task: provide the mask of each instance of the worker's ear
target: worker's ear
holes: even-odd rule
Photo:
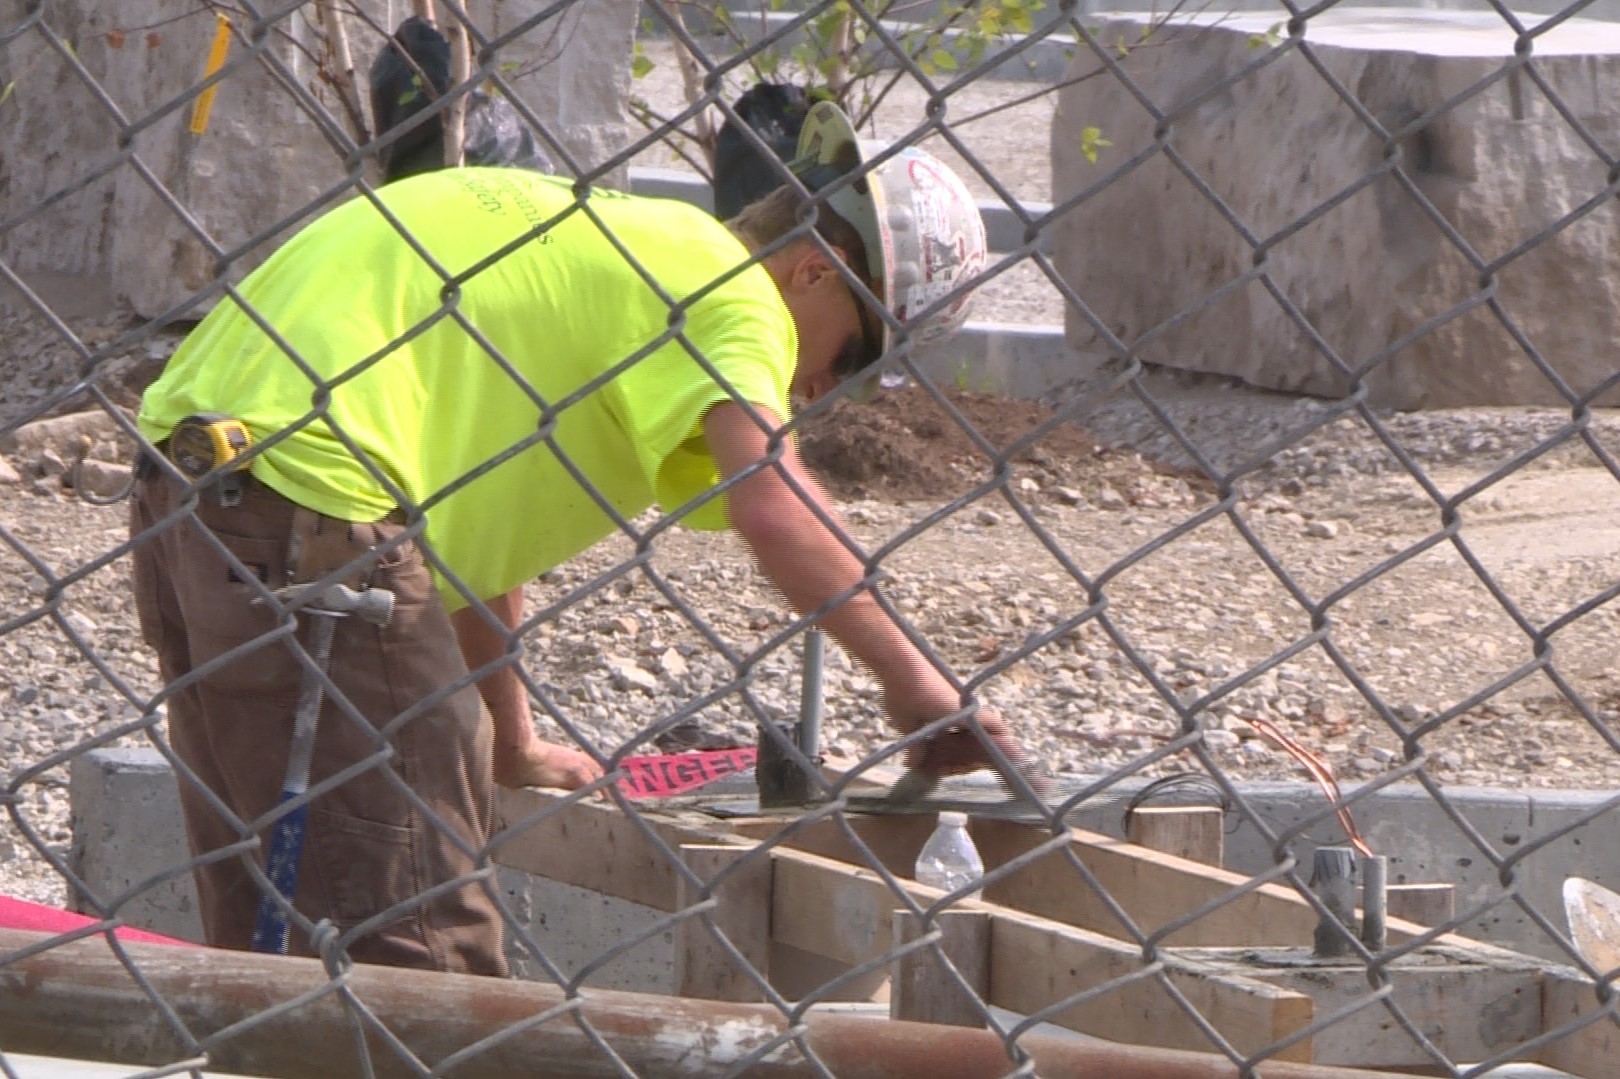
[[[803,241],[800,255],[794,260],[790,274],[790,282],[799,289],[810,291],[826,287],[830,283],[836,284],[840,279],[840,272],[820,246],[812,241]],[[843,257],[840,249],[832,247],[833,258]]]

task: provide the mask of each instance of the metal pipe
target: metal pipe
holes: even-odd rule
[[[1314,854],[1312,887],[1329,912],[1320,916],[1315,932],[1314,955],[1318,958],[1340,958],[1352,953],[1352,936],[1356,927],[1354,874],[1356,851],[1348,847],[1320,847]]]
[[[1387,941],[1387,880],[1388,864],[1387,855],[1362,856],[1360,867],[1362,882],[1362,922],[1360,932],[1361,943],[1370,951],[1379,952],[1385,948]]]
[[[207,1068],[279,1079],[349,1079],[364,1072],[354,1021],[319,960],[129,942],[120,944],[143,979],[139,984],[99,936],[50,947],[51,935],[0,929],[0,1042],[7,1050],[156,1067],[206,1056]],[[579,1021],[588,1023],[639,1079],[701,1079],[729,1073],[752,1051],[783,1034],[787,1024],[775,1007],[590,989],[576,1005],[539,1024],[535,1018],[567,1003],[560,988],[547,984],[358,965],[341,987],[429,1068],[488,1038],[488,1045],[451,1068],[456,1079],[622,1076],[622,1070],[593,1044]],[[994,1033],[812,1010],[806,1018],[805,1042],[838,1079],[991,1079],[1011,1070],[1006,1048]],[[1224,1057],[1030,1033],[1018,1040],[1045,1079],[1237,1079],[1238,1069]],[[1262,1064],[1253,1074],[1260,1079],[1400,1079],[1387,1073],[1305,1064]],[[787,1044],[740,1073],[758,1079],[793,1079],[823,1074]],[[420,1065],[402,1060],[379,1039],[369,1040],[374,1079],[420,1079]],[[154,1000],[170,1007],[193,1042],[178,1035]],[[304,995],[313,998],[280,1014],[265,1014]]]
[[[819,755],[824,707],[824,673],[826,638],[825,631],[813,626],[805,635],[799,723],[797,733],[797,745],[806,758],[814,762]]]
[[[818,794],[814,774],[788,756],[769,734],[761,728],[755,768],[756,782],[761,807],[770,808],[806,805]],[[817,627],[811,627],[804,638],[799,721],[791,730],[784,724],[778,727],[812,765],[819,758],[824,695],[825,632]]]

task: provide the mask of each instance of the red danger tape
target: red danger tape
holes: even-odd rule
[[[746,771],[754,767],[758,749],[749,747],[726,750],[624,758],[620,765],[624,774],[618,781],[618,788],[628,798],[668,797],[696,789],[726,775]]]

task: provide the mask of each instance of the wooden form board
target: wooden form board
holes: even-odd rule
[[[1246,877],[1091,833],[1072,831],[1060,837],[1017,822],[977,819],[970,825],[987,867],[994,868],[1050,842],[1054,848],[988,889],[988,902],[959,901],[960,908],[985,911],[990,926],[989,1002],[1027,1015],[1119,978],[1128,980],[1101,995],[1042,1018],[1111,1040],[1206,1051],[1215,1046],[1166,988],[1166,981],[1240,1053],[1251,1053],[1305,1027],[1317,1011],[1311,995],[1262,980],[1182,961],[1173,946],[1157,953],[1162,968],[1148,968],[1121,924],[1078,875],[1067,854],[1078,857],[1148,933],[1217,896],[1230,901],[1168,939],[1168,943],[1237,947],[1301,946],[1310,941],[1316,914],[1292,888],[1271,885],[1248,889]],[[725,822],[696,812],[646,813],[641,824],[603,801],[565,802],[555,791],[504,792],[500,818],[510,826],[534,817],[533,825],[496,843],[495,858],[504,865],[665,911],[684,910],[683,879],[648,831],[679,855],[683,844],[746,848],[770,839],[768,875],[755,871],[749,894],[768,896],[771,952],[819,956],[848,967],[873,962],[873,976],[886,971],[879,959],[891,949],[897,895],[876,871],[843,859],[862,857],[838,821],[817,821],[783,838],[790,820],[759,818]],[[941,895],[905,876],[934,822],[930,816],[845,816],[844,822],[924,907]],[[1546,1048],[1546,1062],[1580,1075],[1606,1078],[1620,1027],[1605,1019]],[[1597,1007],[1590,983],[1553,981],[1551,998],[1536,997],[1549,1028]],[[1293,1044],[1280,1059],[1307,1061],[1325,1033]],[[1452,936],[1442,939],[1486,957],[1514,954]],[[1391,944],[1411,938],[1421,927],[1391,919]],[[701,975],[722,993],[733,992],[723,972]],[[758,911],[746,936],[758,947]],[[834,856],[793,849],[802,845]]]
[[[772,925],[773,937],[794,947],[834,958],[852,966],[881,957],[891,948],[890,912],[898,904],[894,892],[874,871],[797,851],[776,849]],[[1028,1014],[1081,992],[1147,969],[1139,950],[1115,939],[990,904],[963,900],[952,906],[990,912],[990,1004]],[[1255,1051],[1308,1024],[1314,1011],[1310,996],[1234,976],[1197,971],[1170,958],[1162,958],[1169,980],[1243,1052]],[[1050,1015],[1049,1022],[1113,1040],[1165,1047],[1209,1051],[1215,1047],[1154,976],[1132,980],[1084,1004]],[[933,903],[943,892],[907,881],[905,890],[921,903]],[[1306,1040],[1278,1059],[1309,1060],[1310,1046]]]
[[[890,1018],[978,1028],[985,1025],[981,1003],[990,999],[991,914],[985,910],[951,909],[940,911],[932,920],[932,932],[938,936],[930,945],[907,951],[895,963],[891,987]],[[918,939],[925,933],[919,916],[897,909],[893,915],[892,945],[897,949]],[[956,978],[965,982],[972,992],[964,992]],[[940,956],[948,959],[956,977],[946,967]]]
[[[1474,1062],[1494,1058],[1536,1038],[1542,1031],[1542,966],[1526,956],[1511,964],[1493,956],[1487,959],[1463,949],[1442,946],[1399,959],[1384,968],[1390,983],[1387,1000],[1421,1036],[1440,1046],[1453,1062]],[[1408,1069],[1432,1066],[1435,1061],[1370,986],[1366,968],[1354,960],[1305,964],[1305,953],[1290,949],[1175,949],[1177,959],[1213,973],[1222,972],[1309,994],[1319,1015],[1343,1014],[1342,1018],[1314,1035],[1313,1059],[1316,1063],[1382,1069]]]
[[[1141,976],[1146,969],[1140,952],[1112,938],[1070,927],[1055,927],[1047,920],[1005,911],[992,920],[990,998],[996,1005],[1026,1015],[1041,1013],[1046,1021],[1075,1030],[1123,1041],[1150,1039],[1143,1044],[1198,1051],[1214,1051],[1217,1047],[1155,975]],[[1172,958],[1164,962],[1163,978],[1239,1052],[1246,1055],[1279,1042],[1310,1023],[1314,1014],[1313,1000],[1307,995],[1239,977],[1210,977],[1190,970]],[[1043,1012],[1054,1004],[1114,980],[1137,975],[1136,979],[1108,992],[1055,1012]],[[1312,1051],[1310,1038],[1294,1043],[1274,1060],[1310,1061]]]
[[[1608,1079],[1615,1074],[1620,1061],[1620,1018],[1613,1011],[1594,1019],[1578,1029],[1543,1047],[1537,1059],[1540,1063],[1585,1079]],[[1573,970],[1546,974],[1543,982],[1542,1003],[1542,1029],[1553,1031],[1603,1011],[1594,983],[1577,976]]]
[[[683,877],[677,881],[677,902],[682,910],[704,901],[706,890],[716,903],[708,915],[686,918],[675,928],[674,979],[676,995],[692,998],[750,1002],[766,999],[758,981],[716,937],[721,932],[755,974],[768,978],[771,959],[770,917],[773,868],[768,858],[748,857],[754,849],[742,846],[683,844],[680,850],[684,862],[702,884],[694,887]]]
[[[667,912],[678,910],[678,887],[681,877],[675,867],[681,844],[737,844],[741,842],[707,815],[692,813],[645,813],[639,819],[675,853],[673,858],[649,838],[642,826],[615,806],[598,800],[568,802],[559,792],[531,788],[499,791],[497,810],[500,831],[494,839],[492,857],[498,863],[539,876]]]
[[[683,881],[638,825],[610,804],[580,801],[566,806],[555,791],[504,792],[501,816],[509,825],[553,807],[529,834],[502,841],[495,853],[502,865],[666,911],[681,909]],[[770,933],[773,944],[836,961],[848,968],[881,958],[891,949],[896,893],[873,870],[802,851],[778,847],[770,850]],[[984,912],[990,921],[989,1003],[1015,1010],[1032,1010],[1145,968],[1139,950],[1118,940],[991,904],[962,900],[953,907]],[[1164,959],[1170,980],[1242,1051],[1253,1051],[1308,1023],[1313,1010],[1309,996],[1223,975],[1210,976],[1179,965]],[[1085,1004],[1050,1017],[1054,1023],[1122,1042],[1206,1050],[1213,1047],[1153,976],[1136,979]],[[656,823],[654,830],[679,853],[683,844],[725,844],[726,832],[687,815]],[[925,907],[944,893],[906,879],[903,889]],[[701,976],[710,986],[726,983],[728,975],[710,965]],[[1282,1059],[1308,1060],[1309,1043],[1301,1043]],[[711,953],[684,960],[694,972],[714,960]],[[692,934],[689,946],[704,952],[703,938]],[[725,861],[723,852],[714,851],[704,865]]]
[[[1066,849],[1081,860],[1107,892],[1127,908],[1144,933],[1150,933],[1217,897],[1233,896],[1233,900],[1166,939],[1173,946],[1305,945],[1311,942],[1318,916],[1290,885],[1267,884],[1245,892],[1249,877],[1095,833],[1070,829]],[[1113,936],[1127,937],[1126,927],[1076,869],[1058,846],[985,889],[988,901]],[[909,876],[918,851],[934,827],[934,817],[924,814],[881,816],[851,814],[843,818],[871,853],[894,874]],[[1051,833],[1020,822],[973,818],[968,827],[989,873],[1053,840]],[[801,828],[783,842],[790,847],[856,864],[866,864],[866,859],[837,821],[828,818]],[[762,842],[777,836],[787,824],[779,819],[759,818],[732,822],[736,834]],[[1399,943],[1422,929],[1392,918],[1391,943]]]
[[[1214,866],[1221,866],[1224,862],[1224,833],[1226,810],[1217,806],[1141,806],[1131,810],[1127,816],[1126,831],[1130,842],[1154,850]]]
[[[1247,876],[1151,850],[1101,834],[1071,828],[1067,841],[985,890],[989,900],[1069,924],[1128,939],[1131,932],[1069,859],[1079,859],[1105,892],[1128,911],[1139,931],[1149,935],[1214,899],[1230,897],[1230,901],[1166,938],[1166,944],[1181,946],[1304,946],[1311,942],[1318,915],[1290,886],[1269,883],[1252,889]],[[1013,821],[973,820],[970,830],[987,865],[1001,865],[1053,841],[1053,835]]]

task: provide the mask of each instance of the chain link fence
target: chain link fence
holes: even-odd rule
[[[0,247],[14,346],[0,437],[23,473],[4,496],[5,655],[20,670],[61,663],[101,701],[90,719],[56,710],[48,736],[12,739],[4,788],[12,876],[89,919],[42,935],[0,930],[0,1071],[20,1076],[22,1051],[112,1059],[151,1076],[213,1068],[255,1074],[1351,1076],[1329,1065],[1477,1076],[1533,1059],[1594,1079],[1620,1070],[1612,971],[1543,900],[1545,858],[1585,838],[1573,875],[1603,876],[1617,796],[1595,795],[1553,824],[1504,842],[1447,779],[1504,700],[1541,685],[1572,740],[1528,765],[1612,778],[1619,747],[1605,690],[1617,562],[1586,549],[1548,577],[1505,576],[1470,512],[1551,460],[1577,457],[1605,491],[1620,477],[1599,404],[1620,382],[1611,354],[1576,353],[1602,290],[1620,160],[1606,103],[1569,99],[1568,33],[1591,35],[1588,71],[1608,72],[1602,25],[1481,5],[1464,28],[1477,72],[1421,104],[1396,61],[1347,75],[1347,40],[1317,45],[1323,26],[1377,28],[1388,16],[1282,4],[1249,29],[1211,8],[1140,16],[1138,41],[1070,2],[896,11],[874,0],[751,14],[669,3],[437,4],[453,83],[382,132],[364,73],[410,8],[381,2],[71,4],[0,4],[0,112],[7,134]],[[656,511],[619,503],[560,448],[569,417],[666,344],[686,349],[685,302],[668,297],[669,330],[604,361],[602,374],[553,399],[461,295],[521,245],[449,269],[393,213],[381,171],[424,134],[575,181],[563,212],[528,221],[527,244],[615,197],[633,163],[663,147],[707,170],[705,140],[760,71],[832,84],[867,127],[946,156],[1010,225],[978,280],[980,304],[1037,289],[1067,321],[1070,348],[1043,407],[985,404],[955,353],[920,350],[893,311],[883,381],[966,446],[951,490],[893,515],[866,500],[834,527],[869,583],[896,577],[883,608],[968,702],[1020,692],[1014,730],[1042,760],[1065,743],[1100,762],[1041,802],[1028,782],[951,784],[896,802],[889,768],[955,722],[1013,773],[969,706],[904,736],[882,736],[879,688],[822,648],[814,625],[834,604],[794,615],[775,601],[745,556],[680,528],[748,474]],[[371,463],[365,477],[389,496],[383,555],[411,546],[502,640],[490,664],[373,716],[327,670],[312,615],[208,525],[220,480],[190,481],[141,436],[131,411],[180,334],[213,304],[237,305],[311,382],[310,409],[249,452],[265,460],[390,352],[447,340],[505,371],[535,428],[426,490]],[[310,959],[183,949],[113,935],[145,899],[227,862],[266,897],[277,890],[272,834],[370,773],[463,867],[355,923],[312,922],[286,901],[267,900]],[[319,336],[289,334],[256,308],[243,276],[311,219],[350,204],[373,205],[444,285],[424,319],[318,375]],[[603,770],[577,791],[506,790],[489,836],[469,845],[396,762],[411,722],[495,669],[515,669],[541,728]],[[320,728],[370,732],[351,768],[302,787],[260,817],[239,821],[166,730],[170,703],[225,668],[282,672],[261,693],[292,714],[301,677],[325,692]],[[609,518],[610,542],[548,573],[515,618],[434,548],[432,509],[527,453],[553,452],[582,494],[569,512]],[[186,797],[228,823],[229,840],[109,890],[89,883],[62,827],[68,771],[109,747],[156,750]],[[215,647],[166,688],[131,616],[131,563],[184,534],[275,614],[270,628]],[[1387,829],[1367,844],[1353,816],[1400,784],[1490,880],[1423,924],[1358,911],[1333,838],[1376,856],[1406,841]],[[1359,446],[1411,514],[1380,543],[1329,555],[1278,536],[1278,465],[1327,445]],[[354,965],[351,947],[460,888],[483,897],[524,980],[498,981]],[[1060,55],[1064,82],[1023,81],[1003,99],[1058,95],[1051,203],[1018,192],[980,136],[1003,124],[995,110],[957,126],[965,95]],[[1512,166],[1561,208],[1478,236],[1457,194],[1495,163],[1478,106],[1501,96],[1521,137],[1564,156]],[[1211,341],[1241,355],[1225,373],[1324,396],[1217,446],[1162,365],[1221,371]],[[1529,424],[1503,414],[1489,464],[1442,468],[1399,405],[1429,393],[1500,405],[1499,388],[1542,409]],[[1156,446],[1180,501],[1132,487],[1128,522],[1064,483],[1108,457],[1090,438],[1130,409],[1137,446]],[[1383,246],[1344,246],[1344,263],[1386,262],[1377,286],[1319,295],[1296,245],[1365,202],[1379,205]],[[1027,573],[1034,599],[981,587],[942,612],[901,589],[919,554],[948,566],[976,544]],[[914,883],[911,867],[940,807],[969,809],[986,874],[949,894]],[[1209,141],[1259,147],[1243,109],[1286,119],[1308,204],[1276,196],[1275,176],[1203,154]],[[1247,712],[1247,694],[1309,665],[1355,703],[1339,720]],[[1251,785],[1252,744],[1325,792],[1282,824]],[[674,998],[603,990],[601,974],[652,947],[672,948]],[[1324,743],[1363,736],[1394,746],[1370,782],[1339,792]],[[1123,670],[1138,737],[1088,726],[1086,684]],[[799,411],[786,427],[807,446],[862,408],[841,389]],[[1276,614],[1236,648],[1218,611],[1243,610],[1241,566]],[[1202,864],[1232,828],[1251,829],[1267,856],[1256,872]],[[1430,647],[1446,657],[1434,707],[1410,708],[1403,671]],[[1189,799],[1202,806],[1130,824],[1134,845],[1068,826]],[[642,101],[636,83],[652,53],[678,63],[686,98]],[[1508,913],[1533,925],[1537,959],[1471,940]],[[1016,606],[1001,642],[930,644],[952,619],[983,627]],[[166,484],[173,502],[122,535],[130,486]],[[734,777],[683,798],[647,797],[754,762],[765,786]],[[1278,336],[1231,347],[1237,296]],[[635,916],[608,928],[569,921],[605,896]],[[1583,299],[1548,316],[1524,270]],[[1381,617],[1404,648],[1372,648],[1352,627]],[[134,316],[92,314],[94,287],[113,292]],[[336,450],[370,461],[360,433],[336,429]],[[1437,621],[1408,621],[1402,604],[1421,591]],[[564,886],[526,893],[499,866]],[[870,1012],[951,1024],[927,1030],[866,1017]],[[40,713],[12,680],[15,723]],[[1206,64],[1197,48],[1222,32],[1237,36]],[[1404,241],[1422,233],[1433,274]],[[813,737],[823,704],[835,747]],[[725,751],[665,760],[655,748]],[[822,701],[824,665],[844,688]],[[1093,119],[1108,93],[1129,106]]]

